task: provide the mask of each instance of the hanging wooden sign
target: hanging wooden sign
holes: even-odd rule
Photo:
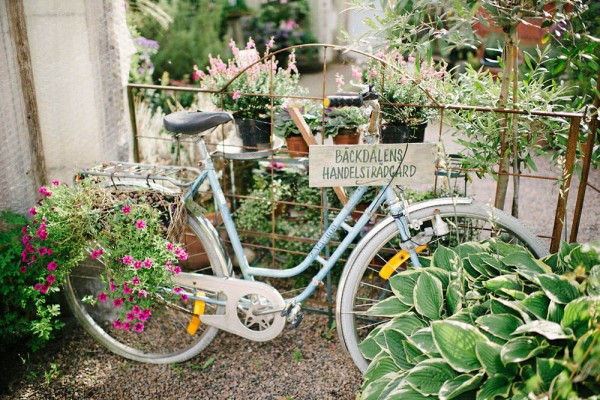
[[[352,186],[375,186],[386,185],[393,179],[392,183],[405,185],[429,183],[433,184],[437,151],[437,143],[401,143],[397,144],[351,145],[314,145],[309,147],[309,183],[311,187]]]

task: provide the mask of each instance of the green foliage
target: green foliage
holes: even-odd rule
[[[400,272],[389,280],[393,296],[375,305],[366,314],[391,318],[371,332],[360,345],[363,355],[371,360],[362,388],[362,399],[400,398],[479,399],[509,398],[514,399],[540,398],[563,399],[580,398],[597,394],[600,390],[600,307],[598,272],[600,265],[600,247],[593,245],[565,245],[560,253],[537,261],[520,246],[488,240],[481,243],[467,243],[457,246],[454,250],[440,246],[431,258],[430,266]]]
[[[158,81],[166,71],[175,80],[188,80],[192,72],[191,66],[198,65],[201,69],[208,64],[208,55],[220,53],[224,49],[223,33],[223,24],[224,18],[223,11],[224,1],[198,0],[187,1],[183,0],[161,0],[158,4],[167,14],[172,16],[173,20],[167,30],[155,20],[150,19],[139,13],[129,13],[129,24],[137,29],[142,37],[158,40],[161,49],[153,56],[154,68],[154,81]]]
[[[358,128],[368,122],[364,109],[360,107],[342,107],[336,108],[326,109],[325,122],[325,137],[333,137],[337,135],[340,129],[357,131]]]
[[[282,105],[280,109],[274,114],[274,130],[275,134],[282,137],[295,136],[300,136],[301,134],[297,126],[288,111],[290,107],[299,108],[307,124],[312,131],[316,131],[321,129],[322,121],[322,107],[320,104],[313,101],[305,100],[290,100]]]
[[[16,344],[23,344],[35,352],[44,346],[47,341],[55,337],[56,332],[64,325],[57,317],[61,309],[53,290],[49,296],[44,296],[33,289],[34,281],[20,270],[22,246],[21,239],[23,227],[27,224],[27,219],[17,214],[4,211],[0,214],[0,280],[4,283],[0,289],[0,351]]]

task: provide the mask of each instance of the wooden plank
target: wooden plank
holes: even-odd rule
[[[27,122],[29,137],[29,149],[31,160],[31,172],[32,184],[37,187],[44,185],[47,181],[47,176],[45,159],[40,125],[31,60],[30,56],[25,13],[22,0],[7,1],[9,25],[9,33],[15,48],[19,68],[20,80]]]
[[[289,113],[297,126],[307,144],[310,146],[318,145],[318,144],[311,131],[298,108],[290,108]],[[343,187],[337,186],[333,187],[334,191],[343,205],[347,204],[348,197]]]
[[[310,147],[309,160],[309,183],[311,187],[348,186],[382,186],[390,183],[406,185],[417,184],[432,184],[435,177],[435,168],[437,156],[437,143],[399,143],[392,144],[348,145],[316,146]]]

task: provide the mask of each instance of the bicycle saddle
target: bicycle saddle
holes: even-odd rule
[[[201,112],[181,111],[172,113],[164,117],[164,125],[167,130],[174,133],[187,134],[197,134],[225,123],[234,120],[233,116],[231,114],[224,112]]]

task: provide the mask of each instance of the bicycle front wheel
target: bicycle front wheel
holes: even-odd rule
[[[152,316],[142,333],[135,333],[113,328],[113,322],[116,317],[115,308],[106,303],[88,304],[81,300],[88,295],[95,299],[99,293],[107,289],[100,276],[105,266],[96,259],[89,258],[74,269],[65,284],[65,294],[69,305],[76,317],[90,335],[111,351],[132,360],[157,364],[182,362],[193,357],[207,347],[217,333],[218,329],[200,324],[199,329],[193,334],[188,333],[187,328],[191,320],[195,301],[191,300],[175,304],[159,303],[152,312]],[[192,268],[196,273],[217,276],[230,275],[230,264],[217,238],[215,230],[206,219],[188,215],[188,224],[183,244],[188,252],[187,266],[181,265],[189,273]],[[220,314],[224,312],[223,308],[205,303],[204,314]],[[204,296],[217,297],[217,293],[203,293]],[[196,293],[193,288],[184,288],[190,293]]]
[[[379,276],[379,271],[386,262],[400,251],[400,239],[397,227],[393,219],[387,218],[358,244],[349,259],[342,275],[338,289],[336,317],[340,341],[359,369],[364,372],[368,366],[368,362],[363,356],[358,345],[368,334],[380,324],[386,322],[385,318],[365,316],[364,313],[375,304],[391,295],[388,281]],[[439,210],[441,217],[449,223],[450,233],[429,243],[425,255],[432,254],[439,245],[452,247],[464,242],[484,240],[493,236],[503,241],[522,245],[530,250],[536,257],[546,256],[549,252],[543,242],[517,220],[500,210],[490,207],[473,204],[455,204],[440,199],[427,202],[425,206],[413,206],[414,211],[410,213],[410,220],[418,220],[430,226],[434,216],[434,210]],[[411,266],[409,260],[402,270]]]

